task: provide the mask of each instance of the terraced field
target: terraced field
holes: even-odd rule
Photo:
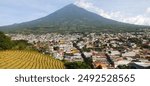
[[[14,50],[10,50],[8,51],[0,51],[0,69],[62,69],[64,68],[64,64],[60,61],[56,60],[51,57],[47,55],[44,55],[40,53],[32,51],[26,51]]]

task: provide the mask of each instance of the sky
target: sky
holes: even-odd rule
[[[150,25],[150,0],[0,0],[0,26],[8,25],[13,24],[25,22],[37,19],[45,16],[50,14],[63,7],[69,4],[74,3],[74,4],[87,10],[93,12],[106,18],[112,19],[118,21],[128,23],[142,25]]]

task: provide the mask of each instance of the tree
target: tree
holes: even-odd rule
[[[34,48],[32,44],[28,43],[28,41],[24,40],[17,40],[13,41],[14,46],[13,44],[13,49],[24,50],[34,50]]]
[[[3,32],[0,32],[0,50],[4,50],[11,49],[13,46],[13,42],[12,42],[10,37],[6,36]]]
[[[129,69],[129,66],[127,65],[118,65],[117,68],[122,69]]]
[[[59,48],[60,47],[56,46],[52,48],[56,51],[60,50],[59,49]]]
[[[64,64],[67,69],[90,69],[90,66],[88,65],[84,62],[65,62],[65,64]]]

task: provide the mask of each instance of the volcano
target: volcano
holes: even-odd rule
[[[109,31],[115,32],[122,31],[132,31],[143,28],[148,28],[145,26],[134,25],[132,24],[122,23],[117,21],[105,18],[99,15],[88,11],[84,9],[73,4],[70,4],[58,10],[53,13],[46,16],[47,17],[40,18],[36,20],[31,21],[18,24],[11,25],[7,26],[0,27],[0,30],[5,32],[9,32],[32,33],[41,33],[58,32],[92,32]]]

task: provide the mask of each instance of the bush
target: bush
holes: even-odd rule
[[[65,62],[65,64],[64,64],[67,69],[90,69],[90,66],[83,62]]]
[[[10,37],[8,37],[2,32],[0,32],[0,50],[3,50],[12,49],[13,45],[13,42],[12,42]]]

